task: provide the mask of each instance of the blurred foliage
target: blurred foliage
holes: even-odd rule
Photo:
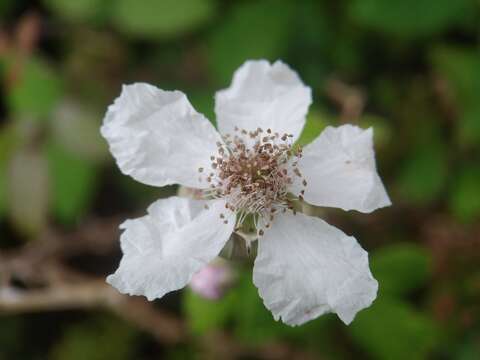
[[[426,285],[431,275],[431,260],[429,254],[423,247],[410,243],[398,243],[378,249],[372,254],[370,262],[372,273],[379,283],[379,296],[372,307],[360,313],[349,329],[352,337],[357,343],[371,353],[373,357],[380,359],[424,359],[439,340],[439,331],[436,324],[427,315],[420,312],[405,301],[405,296]]]
[[[35,58],[31,58],[24,64],[18,79],[9,93],[9,103],[12,111],[19,115],[42,118],[47,117],[51,112],[61,96],[61,81],[58,77],[45,63],[40,60]],[[12,68],[17,65],[12,63],[8,68]]]
[[[52,350],[51,360],[61,360],[65,359],[78,360],[107,360],[111,359],[122,360],[127,360],[132,358],[135,353],[135,338],[138,332],[133,328],[117,319],[104,315],[100,315],[94,320],[87,322],[81,322],[70,326],[62,333],[62,337],[58,343]]]
[[[91,312],[87,317],[68,313],[60,316],[50,312],[39,318],[29,315],[2,317],[0,329],[0,359],[119,359],[192,358],[201,350],[205,335],[228,331],[236,341],[254,348],[279,342],[326,359],[426,359],[477,359],[480,352],[479,275],[478,271],[480,220],[480,3],[476,0],[302,0],[293,2],[285,0],[1,0],[0,9],[0,250],[37,240],[49,227],[70,231],[81,228],[87,219],[142,212],[154,200],[174,194],[176,187],[158,189],[138,184],[118,171],[99,132],[104,113],[125,82],[146,81],[164,88],[185,90],[193,105],[214,123],[214,92],[228,85],[234,70],[248,58],[284,59],[313,90],[314,101],[298,145],[307,145],[327,126],[347,122],[374,129],[378,168],[395,206],[370,214],[326,212],[329,222],[345,225],[369,252],[372,272],[379,283],[379,298],[359,315],[347,328],[333,315],[326,315],[303,326],[292,328],[275,321],[265,308],[251,280],[251,263],[232,262],[238,275],[234,285],[220,301],[205,300],[188,289],[174,297],[175,309],[186,323],[192,336],[182,346],[166,348],[112,315]],[[54,325],[60,328],[50,332],[42,330]],[[37,332],[40,340],[31,341]]]
[[[46,215],[48,210],[50,191],[49,186],[50,180],[47,163],[42,149],[35,151],[29,148],[25,148],[17,151],[10,159],[7,170],[7,182],[9,215],[11,220],[15,225],[19,229],[30,235],[38,233],[46,227]]]
[[[432,262],[428,252],[422,247],[412,243],[398,243],[378,249],[371,257],[370,262],[371,270],[380,285],[380,293],[396,296],[405,295],[419,287],[425,285],[431,275],[432,269]]]
[[[471,14],[477,5],[474,0],[459,0],[455,1],[445,0],[438,0],[434,2],[427,0],[392,0],[388,1],[376,0],[354,0],[349,11],[353,19],[359,23],[373,29],[393,35],[401,37],[417,37],[435,34],[456,25],[464,23],[466,19],[472,19]]]
[[[289,41],[291,24],[294,19],[294,4],[288,1],[278,0],[269,0],[257,2],[239,2],[233,6],[225,21],[213,32],[208,40],[210,69],[222,85],[228,84],[234,71],[247,59],[265,58],[274,59],[282,57]],[[251,39],[255,41],[245,41]]]
[[[178,35],[193,29],[213,16],[215,12],[216,3],[211,0],[199,0],[195,1],[185,0],[165,0],[161,1],[149,0],[119,0],[114,3],[111,11],[112,21],[118,28],[126,33],[140,37],[165,38]]]
[[[425,359],[438,340],[436,338],[436,329],[434,324],[428,316],[413,309],[406,303],[397,300],[380,298],[375,301],[374,306],[360,313],[355,321],[351,326],[350,331],[354,340],[375,358],[380,359]]]
[[[55,176],[52,180],[52,186],[55,190],[52,199],[53,212],[58,216],[59,220],[67,222],[73,221],[76,217],[85,213],[89,203],[91,202],[95,189],[95,180],[97,172],[94,164],[69,153],[59,146],[51,144],[48,149],[49,170]]]
[[[452,87],[452,97],[454,97],[454,101],[458,102],[461,108],[457,109],[460,118],[456,125],[456,134],[461,145],[466,146],[475,145],[480,142],[480,106],[477,95],[480,90],[480,55],[477,49],[460,48],[451,46],[439,46],[432,51],[431,59],[434,67],[439,73],[443,74]]]
[[[462,221],[469,222],[473,221],[480,212],[480,167],[476,164],[466,164],[463,168],[459,169],[459,173],[454,181],[450,198],[450,207],[453,215]]]

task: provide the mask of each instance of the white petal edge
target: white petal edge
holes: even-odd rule
[[[366,213],[372,212],[376,209],[392,205],[377,171],[373,143],[373,132],[372,128],[364,130],[358,127],[350,125],[344,125],[339,127],[328,127],[311,143],[304,148],[303,155],[298,164],[300,170],[307,182],[304,197],[305,201],[317,206],[336,207],[345,210],[355,210]],[[301,180],[296,179],[291,192],[298,194],[302,189]]]
[[[300,134],[305,124],[305,118],[312,100],[311,95],[311,89],[303,84],[296,72],[279,60],[272,64],[265,60],[248,60],[234,74],[232,82],[229,88],[218,91],[215,97],[215,109],[219,131],[223,134],[234,134],[235,127],[250,131],[254,131],[259,127],[266,131],[269,127],[273,132],[293,134],[296,140]]]
[[[230,211],[225,211],[225,202],[221,200],[214,200],[206,201],[175,197],[170,198],[158,200],[149,207],[145,216],[124,222],[120,227],[123,231],[120,241],[123,254],[120,264],[115,273],[107,277],[107,282],[124,294],[137,295],[144,295],[149,300],[160,298],[167,293],[182,288],[189,283],[193,275],[199,271],[217,256],[229,238],[233,230],[236,216]],[[226,218],[219,218],[222,212]],[[223,223],[227,220],[228,224]]]
[[[216,142],[221,140],[220,136],[210,122],[202,115],[196,112],[185,95],[179,91],[165,91],[144,83],[137,83],[130,85],[124,85],[121,94],[108,109],[101,130],[103,137],[108,141],[111,152],[115,158],[120,169],[124,174],[132,176],[136,180],[149,185],[158,186],[163,186],[176,183],[195,188],[203,188],[207,187],[206,181],[199,181],[198,170],[201,166],[207,170],[212,162],[208,159],[217,152]]]
[[[348,236],[338,229],[317,218],[298,213],[296,215],[289,212],[278,215],[273,224],[258,241],[258,254],[254,265],[253,280],[265,305],[272,313],[275,319],[292,326],[303,324],[325,313],[335,312],[345,324],[349,324],[354,318],[357,312],[371,305],[377,294],[378,284],[369,270],[368,255],[353,237]]]

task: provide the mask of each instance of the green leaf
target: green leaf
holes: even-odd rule
[[[295,329],[280,322],[275,321],[271,313],[265,307],[259,295],[257,290],[252,281],[252,275],[251,271],[245,271],[243,274],[238,286],[235,290],[238,292],[238,302],[236,306],[235,319],[235,325],[234,332],[236,337],[241,341],[250,345],[256,345],[284,337],[295,332]]]
[[[448,171],[448,164],[447,153],[444,144],[437,140],[428,141],[428,139],[424,139],[424,142],[412,149],[410,155],[407,157],[405,165],[401,171],[398,182],[403,197],[410,202],[423,205],[433,201],[436,197],[445,187]]]
[[[463,113],[461,117],[457,122],[458,130],[458,138],[460,143],[462,144],[474,146],[478,148],[480,144],[480,103],[477,103],[470,105],[465,106]]]
[[[439,46],[433,48],[430,53],[430,59],[435,70],[446,78],[450,85],[453,87],[456,94],[456,99],[460,104],[464,105],[476,103],[478,99],[478,90],[480,90],[480,59],[476,48],[459,47],[449,46]]]
[[[48,157],[50,174],[54,191],[51,199],[53,211],[57,218],[66,223],[72,223],[85,213],[94,195],[96,186],[96,169],[93,164],[70,153],[60,146],[55,144],[50,144],[48,151]]]
[[[450,47],[435,47],[431,52],[430,57],[436,71],[446,79],[454,97],[455,104],[459,113],[459,119],[456,121],[458,138],[461,144],[477,146],[480,142],[480,105],[478,101],[478,95],[480,92],[480,59],[477,49],[470,48]]]
[[[350,3],[349,11],[352,18],[360,24],[370,28],[390,34],[403,37],[424,36],[435,34],[456,25],[461,24],[470,18],[471,12],[475,10],[476,3],[471,0],[437,0],[433,2],[430,0],[355,0]]]
[[[387,146],[391,142],[392,136],[392,129],[388,121],[384,118],[369,114],[366,114],[359,119],[359,126],[364,129],[373,128],[374,134],[374,144],[375,148],[379,148]]]
[[[324,128],[330,124],[330,119],[328,119],[326,115],[318,111],[310,110],[308,114],[306,123],[300,137],[297,142],[300,145],[304,146],[310,143],[317,138],[324,129]]]
[[[47,220],[49,200],[49,192],[50,180],[48,172],[48,164],[44,153],[41,149],[29,148],[24,148],[16,150],[9,162],[7,170],[8,211],[10,219],[16,228],[27,235],[33,235],[38,233],[45,227]]]
[[[73,1],[69,0],[46,0],[46,4],[49,8],[60,16],[68,20],[75,21],[85,21],[90,20],[96,17],[102,11],[104,6],[106,2],[105,0],[77,0]]]
[[[214,111],[214,97],[212,96],[213,92],[203,91],[205,92],[194,92],[189,95],[189,99],[196,110],[205,116],[212,124],[216,125],[216,119]]]
[[[62,93],[62,81],[54,71],[44,62],[37,58],[30,58],[24,64],[17,80],[12,87],[8,97],[9,104],[16,115],[21,115],[37,117],[44,117],[48,116],[61,97]]]
[[[455,354],[452,358],[459,360],[476,360],[480,351],[480,344],[478,341],[478,337],[473,336],[469,336],[469,338],[463,341],[460,346],[455,352]]]
[[[237,299],[237,294],[233,291],[227,292],[225,296],[217,300],[204,299],[189,289],[184,292],[183,301],[183,308],[187,318],[189,327],[194,334],[201,335],[208,331],[213,330],[220,329],[225,326],[227,322],[231,319],[233,313],[236,311],[235,306]]]
[[[10,16],[11,10],[14,6],[12,6],[16,3],[12,0],[2,0],[0,3],[0,18],[5,19],[9,16]]]
[[[154,38],[167,38],[176,36],[186,32],[192,30],[208,20],[214,15],[216,8],[214,1],[210,0],[117,0],[113,5],[111,14],[113,21],[118,28],[126,33],[139,37]]]
[[[390,299],[385,299],[379,298],[373,303],[371,307],[358,313],[355,319],[348,328],[348,330],[354,342],[366,350],[373,358],[378,359],[400,360],[409,359],[413,360],[418,359],[425,359],[438,340],[438,330],[435,325],[428,316],[413,309],[406,303]]]
[[[379,290],[381,294],[396,295],[406,295],[411,291],[425,285],[431,274],[431,258],[429,252],[424,248],[418,245],[410,243],[398,243],[392,245],[386,246],[377,250],[370,255],[370,265],[372,273],[379,283]]]
[[[480,167],[476,163],[462,168],[454,178],[454,180],[449,200],[449,206],[454,216],[460,220],[466,222],[470,222],[480,217]]]
[[[0,360],[30,358],[27,347],[25,347],[20,340],[25,333],[26,325],[26,318],[19,316],[2,314],[2,325],[0,328],[0,348],[2,349],[0,353]]]
[[[98,163],[110,158],[106,141],[101,137],[100,130],[100,123],[102,115],[89,110],[80,104],[70,101],[63,101],[57,108],[53,114],[51,122],[52,133],[56,141],[62,145],[66,150],[79,157],[94,163]]]
[[[286,49],[292,27],[291,23],[294,18],[295,5],[291,2],[279,0],[268,0],[253,2],[238,2],[224,20],[225,22],[214,30],[208,43],[210,66],[212,72],[220,82],[225,85],[229,82],[235,70],[248,59],[266,58],[272,61],[282,57]]]
[[[0,218],[6,214],[8,206],[7,185],[7,175],[8,163],[11,155],[19,141],[18,136],[16,130],[14,126],[6,126],[1,129],[0,134]]]
[[[103,316],[98,319],[94,319],[87,322],[82,322],[71,325],[67,330],[62,333],[62,338],[57,342],[53,348],[51,356],[52,360],[61,360],[65,359],[74,360],[126,360],[136,358],[135,353],[135,340],[137,334],[135,330],[127,324],[115,318]]]
[[[6,173],[6,164],[4,164],[0,163],[0,214],[0,218],[4,217],[3,216],[7,211],[7,181],[6,176],[3,175]]]

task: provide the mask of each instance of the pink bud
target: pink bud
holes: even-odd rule
[[[216,261],[206,266],[192,277],[192,279],[189,285],[194,292],[207,299],[216,300],[220,299],[222,297],[229,286],[233,277],[231,270],[225,262]]]

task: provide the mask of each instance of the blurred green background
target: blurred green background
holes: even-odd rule
[[[480,359],[480,21],[480,0],[305,0],[301,1],[139,0],[0,0],[0,359],[223,359]],[[378,167],[394,205],[369,215],[321,209],[317,213],[355,238],[369,251],[372,271],[380,283],[379,298],[347,327],[334,315],[326,315],[301,327],[290,328],[274,321],[264,308],[251,281],[251,257],[230,262],[237,274],[235,284],[220,301],[205,300],[186,288],[149,305],[143,298],[125,300],[102,285],[104,276],[114,271],[120,258],[117,226],[123,219],[143,214],[150,202],[176,193],[176,187],[159,189],[141,185],[120,174],[98,130],[107,107],[120,92],[121,83],[145,81],[166,89],[183,90],[196,108],[214,122],[213,97],[215,90],[228,86],[234,70],[247,59],[281,59],[292,66],[313,90],[314,100],[301,143],[309,143],[326,125],[348,123],[374,127]]]

